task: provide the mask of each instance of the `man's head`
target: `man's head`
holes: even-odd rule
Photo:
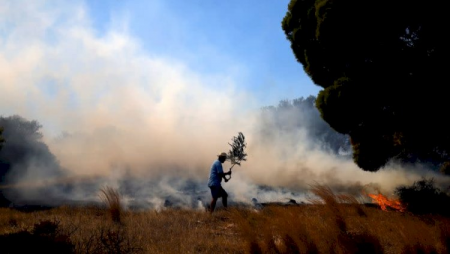
[[[218,160],[222,163],[224,163],[227,158],[227,154],[224,152],[220,153],[222,154],[216,155],[218,156]]]

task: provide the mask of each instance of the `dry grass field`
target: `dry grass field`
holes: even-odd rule
[[[110,199],[105,199],[107,207],[60,207],[43,211],[23,212],[7,208],[0,209],[0,253],[450,253],[450,218],[434,215],[413,215],[407,212],[391,211],[384,211],[375,206],[366,206],[349,197],[338,196],[324,188],[317,187],[314,191],[321,198],[305,205],[279,206],[267,206],[262,209],[246,208],[237,208],[219,209],[212,215],[204,211],[176,209],[137,211],[122,210],[115,202],[120,202],[113,190],[103,192]]]

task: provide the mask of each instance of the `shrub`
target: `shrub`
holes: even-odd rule
[[[450,162],[446,161],[448,162],[445,162],[441,165],[439,169],[442,174],[446,175],[450,175]]]
[[[413,213],[418,214],[433,214],[450,215],[450,210],[448,204],[450,204],[450,197],[446,193],[442,192],[439,188],[435,186],[434,179],[428,179],[423,178],[422,180],[414,182],[412,186],[401,186],[396,188],[395,192],[398,196],[401,202],[406,205],[407,210]]]
[[[35,224],[31,233],[25,230],[14,233],[4,235],[0,235],[0,239],[1,253],[47,253],[51,254],[53,253],[57,254],[64,253],[74,253],[74,246],[67,235],[61,234],[58,230],[58,223],[51,221],[42,221]]]

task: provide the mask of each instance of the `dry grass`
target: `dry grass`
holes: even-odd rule
[[[111,218],[113,222],[120,223],[121,221],[122,207],[120,199],[120,195],[119,192],[111,187],[106,186],[99,191],[101,191],[100,195],[100,199],[105,203],[110,214]]]
[[[36,225],[55,232],[50,239],[67,239],[73,246],[74,253],[448,253],[450,245],[450,218],[435,216],[415,216],[411,214],[392,211],[385,212],[375,207],[367,207],[348,197],[337,195],[324,186],[317,186],[315,190],[322,201],[310,205],[267,207],[261,210],[238,208],[230,208],[226,211],[220,209],[212,215],[206,212],[169,209],[168,210],[135,212],[123,210],[120,216],[121,223],[116,223],[110,219],[110,208],[106,209],[91,207],[61,207],[46,211],[26,213],[4,208],[0,210],[0,254],[5,245],[24,243],[4,242],[5,237],[26,231],[36,235]]]

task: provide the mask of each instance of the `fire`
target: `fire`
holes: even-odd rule
[[[405,211],[405,207],[404,206],[399,200],[395,199],[389,199],[385,196],[379,193],[380,194],[366,194],[379,204],[380,208],[385,211],[387,211],[387,207],[390,207],[401,212],[403,212]]]

